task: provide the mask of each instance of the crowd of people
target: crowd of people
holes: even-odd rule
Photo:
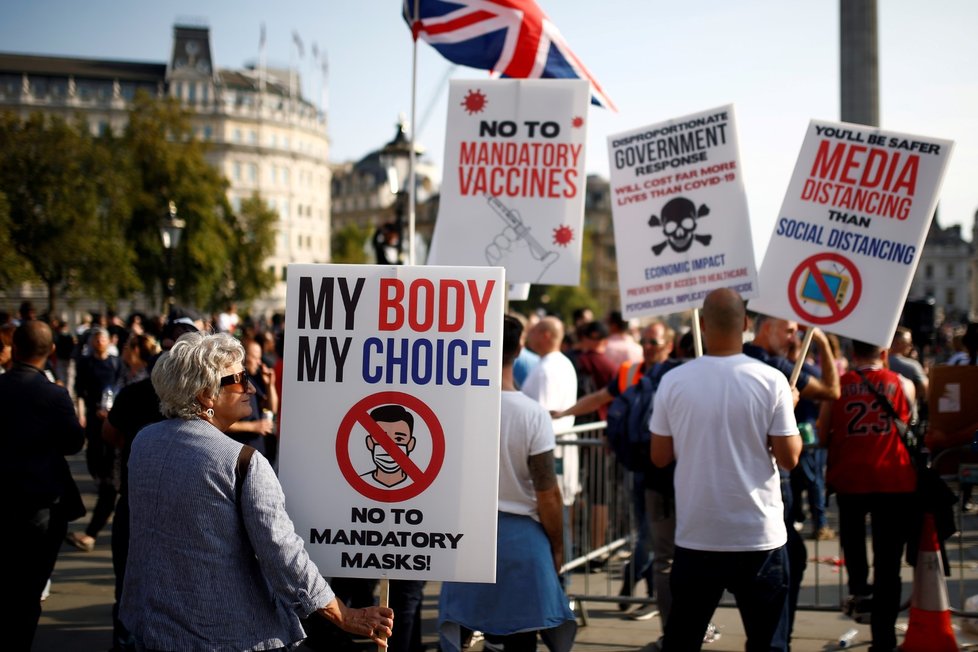
[[[495,650],[536,650],[538,635],[551,650],[572,650],[576,629],[561,568],[581,547],[570,510],[585,488],[590,502],[589,547],[602,547],[608,520],[608,502],[586,458],[595,451],[573,445],[577,435],[556,436],[576,423],[604,420],[609,404],[645,375],[657,388],[648,423],[653,467],[626,475],[635,531],[620,594],[630,596],[643,581],[653,605],[628,614],[640,620],[658,613],[663,633],[652,649],[692,651],[711,639],[713,613],[725,589],[737,599],[750,650],[788,650],[807,553],[802,532],[822,541],[839,537],[847,568],[850,615],[871,614],[874,650],[892,650],[900,598],[899,565],[911,531],[905,512],[916,486],[913,456],[898,425],[916,423],[933,450],[969,443],[978,423],[955,432],[927,431],[928,367],[937,364],[978,364],[978,324],[956,333],[955,351],[939,361],[920,354],[910,331],[901,326],[889,348],[840,339],[815,328],[804,352],[798,323],[749,312],[736,292],[719,290],[707,295],[700,319],[704,355],[695,356],[689,327],[681,334],[658,319],[635,328],[614,311],[601,321],[582,308],[566,324],[558,315],[512,313],[504,319],[496,584],[443,583],[439,609],[441,649],[464,649],[480,633]],[[411,652],[421,651],[420,610],[423,582],[391,582],[391,608],[374,607],[373,584],[329,578],[308,559],[289,519],[276,473],[278,411],[281,407],[283,319],[265,323],[240,317],[234,304],[208,319],[184,309],[163,316],[96,314],[75,328],[59,319],[39,318],[26,302],[16,317],[0,316],[0,405],[16,416],[15,441],[3,475],[17,499],[17,557],[28,560],[15,571],[16,648],[29,649],[62,541],[88,553],[111,518],[115,591],[113,649],[285,649],[311,634],[333,645],[348,633]],[[65,458],[83,450],[98,499],[82,531],[69,531],[69,523],[87,516]],[[839,533],[829,527],[826,510],[828,493],[838,496]],[[865,519],[872,519],[873,561],[865,550]],[[537,595],[532,604],[512,601],[514,595]]]

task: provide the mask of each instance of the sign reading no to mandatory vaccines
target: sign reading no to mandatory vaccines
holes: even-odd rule
[[[288,280],[280,470],[288,511],[313,560],[326,576],[494,582],[497,496],[502,316],[505,287],[502,268],[335,265],[289,265]]]
[[[612,206],[622,311],[626,318],[675,312],[702,306],[704,296],[717,287],[735,288],[745,298],[755,295],[756,273],[744,185],[739,159],[733,105],[728,106],[609,136]]]
[[[751,310],[816,326],[838,334],[882,346],[889,346],[898,322],[938,200],[940,187],[953,146],[953,141],[902,134],[853,124],[811,121],[761,268],[759,282],[760,296],[750,302]]]
[[[577,285],[580,277],[585,190],[585,148],[590,84],[583,80],[454,80],[450,82],[443,178],[439,208],[428,264],[466,265],[477,264],[505,267],[507,282]]]

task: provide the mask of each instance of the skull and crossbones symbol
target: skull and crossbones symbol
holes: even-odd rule
[[[661,226],[666,240],[651,247],[653,252],[658,256],[669,245],[675,252],[686,252],[691,246],[694,239],[704,245],[709,245],[712,235],[695,233],[697,226],[698,219],[707,216],[710,212],[708,207],[703,203],[698,210],[693,202],[683,197],[678,197],[666,203],[662,209],[662,218],[652,215],[647,223],[651,226],[656,227]]]

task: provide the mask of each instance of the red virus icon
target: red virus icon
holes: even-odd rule
[[[470,115],[474,113],[481,113],[484,109],[488,102],[486,96],[479,90],[474,91],[470,89],[468,93],[460,104]]]
[[[573,229],[566,225],[561,225],[553,230],[553,235],[554,243],[564,247],[568,246],[574,237]]]
[[[581,128],[584,124],[584,120],[583,118],[579,116],[575,116],[572,121],[572,127],[577,128]]]

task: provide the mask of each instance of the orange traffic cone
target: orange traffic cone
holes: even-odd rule
[[[921,535],[916,567],[914,574],[913,589],[908,627],[904,641],[900,649],[904,652],[955,652],[959,650],[952,627],[950,607],[933,515],[926,513]]]

